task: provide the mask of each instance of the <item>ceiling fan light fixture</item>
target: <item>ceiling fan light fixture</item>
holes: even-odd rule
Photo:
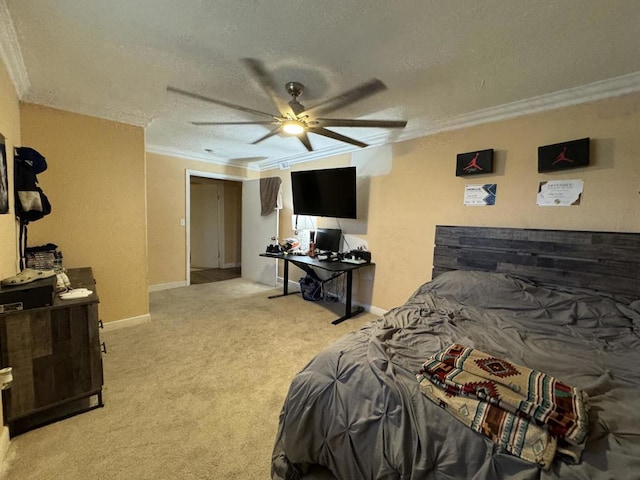
[[[329,129],[326,127],[387,128],[405,128],[407,121],[358,119],[324,118],[324,115],[365,99],[388,88],[379,80],[374,78],[340,94],[307,108],[297,100],[305,88],[300,82],[289,82],[284,86],[292,98],[286,105],[276,96],[274,79],[259,60],[248,58],[242,59],[262,89],[272,100],[278,111],[276,115],[194,93],[168,86],[167,91],[190,98],[237,110],[257,116],[269,118],[268,120],[256,121],[202,122],[191,122],[192,124],[202,126],[229,125],[270,125],[270,131],[250,144],[255,145],[275,135],[283,135],[296,136],[309,152],[314,151],[307,134],[311,133],[359,147],[366,148],[368,144]],[[213,154],[217,152],[207,152]]]
[[[302,122],[295,120],[291,120],[283,123],[282,127],[284,132],[291,135],[299,135],[305,131],[305,126]]]

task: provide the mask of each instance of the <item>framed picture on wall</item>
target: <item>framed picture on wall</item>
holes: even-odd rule
[[[582,139],[574,140],[555,144],[538,147],[538,173],[562,170],[580,167],[589,166],[590,138],[584,138]]]
[[[0,214],[7,214],[9,211],[9,205],[8,172],[6,150],[5,146],[4,137],[0,134]]]
[[[458,153],[456,163],[456,176],[463,176],[476,174],[493,173],[493,149],[483,150],[459,154]]]

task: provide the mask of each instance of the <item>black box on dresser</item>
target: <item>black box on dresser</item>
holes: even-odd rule
[[[9,313],[15,311],[50,306],[53,304],[55,296],[56,276],[46,278],[21,285],[0,287],[0,313]]]

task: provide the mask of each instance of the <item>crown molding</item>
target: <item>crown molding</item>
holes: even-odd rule
[[[456,130],[486,123],[494,122],[574,105],[582,104],[623,95],[640,91],[640,71],[629,74],[568,89],[525,99],[433,122],[419,118],[410,123],[409,128],[402,133],[401,140],[431,135],[446,131]]]
[[[225,167],[232,166],[242,168],[246,168],[247,170],[260,171],[260,168],[254,164],[250,164],[226,159],[215,158],[209,155],[196,153],[175,148],[152,144],[148,144],[144,147],[146,152],[161,155],[180,158],[182,159],[202,162],[219,165]]]
[[[481,124],[499,121],[517,117],[613,97],[640,91],[640,71],[629,74],[577,87],[571,88],[465,114],[434,122],[421,118],[410,120],[407,127],[394,137],[387,132],[383,132],[360,139],[371,148],[390,143],[395,143],[448,131],[461,129]],[[147,152],[226,166],[230,165],[255,171],[263,171],[280,168],[285,169],[292,165],[343,154],[349,154],[360,149],[349,144],[341,143],[325,149],[251,163],[218,158],[165,146],[149,144],[145,146]]]
[[[300,163],[304,163],[312,160],[349,153],[355,150],[356,147],[346,143],[337,145],[336,146],[310,152],[298,154],[287,157],[283,157],[275,159],[270,159],[258,162],[258,167],[260,171],[275,169],[279,168],[284,169],[288,168],[292,165]],[[363,140],[366,144],[366,140]]]
[[[470,127],[481,124],[493,122],[613,97],[640,91],[640,71],[589,84],[538,96],[468,113],[437,121],[429,120],[422,117],[409,120],[407,127],[398,133],[380,132],[360,139],[371,147],[373,147]],[[346,143],[340,143],[328,148],[251,163],[235,161],[234,159],[214,158],[206,155],[166,146],[149,144],[145,147],[148,152],[226,166],[232,166],[257,171],[288,168],[292,165],[338,155],[351,153],[359,148]],[[102,105],[95,105],[93,110],[100,109],[104,114],[104,118],[145,127],[150,123],[151,119],[141,114],[137,115],[114,110]],[[38,99],[29,94],[29,101],[46,105],[52,105],[52,101],[44,98]],[[87,108],[87,104],[78,104],[77,113],[83,113]],[[64,110],[70,110],[67,105]]]
[[[21,100],[30,87],[30,83],[15,28],[5,0],[0,0],[0,58],[5,66],[16,91],[19,100]]]
[[[360,139],[372,147],[398,142],[478,125],[604,99],[640,91],[640,71],[588,84],[480,110],[440,120],[435,120],[424,117],[410,119],[406,128],[391,134],[383,131]],[[71,102],[75,105],[61,105],[49,96],[29,91],[31,87],[14,24],[5,0],[0,0],[0,59],[4,64],[15,89],[19,100],[52,107],[107,119],[137,126],[147,127],[153,118],[142,112],[127,112],[105,105],[92,104],[75,100]],[[261,171],[279,168],[287,168],[293,165],[327,157],[350,153],[360,149],[345,143],[341,143],[324,149],[250,163],[208,156],[161,145],[147,145],[145,150],[154,153],[225,166],[230,165],[248,170]]]
[[[385,132],[361,139],[372,147],[432,135],[443,132],[461,129],[481,124],[499,121],[531,114],[623,95],[640,91],[640,71],[584,85],[505,104],[460,115],[438,121],[429,120],[423,117],[409,120],[407,127],[395,138],[389,143],[389,134]],[[352,152],[357,149],[347,144],[326,149],[274,160],[267,160],[259,163],[260,170],[269,170],[283,164],[291,165],[325,157]]]

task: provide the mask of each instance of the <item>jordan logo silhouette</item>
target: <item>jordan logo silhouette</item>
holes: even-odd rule
[[[477,152],[466,167],[462,168],[465,172],[469,172],[482,171],[483,169],[477,162],[479,156],[479,152]]]
[[[556,160],[550,165],[554,165],[558,163],[563,162],[573,163],[573,160],[566,157],[566,152],[567,148],[565,145],[560,153],[556,158]]]

